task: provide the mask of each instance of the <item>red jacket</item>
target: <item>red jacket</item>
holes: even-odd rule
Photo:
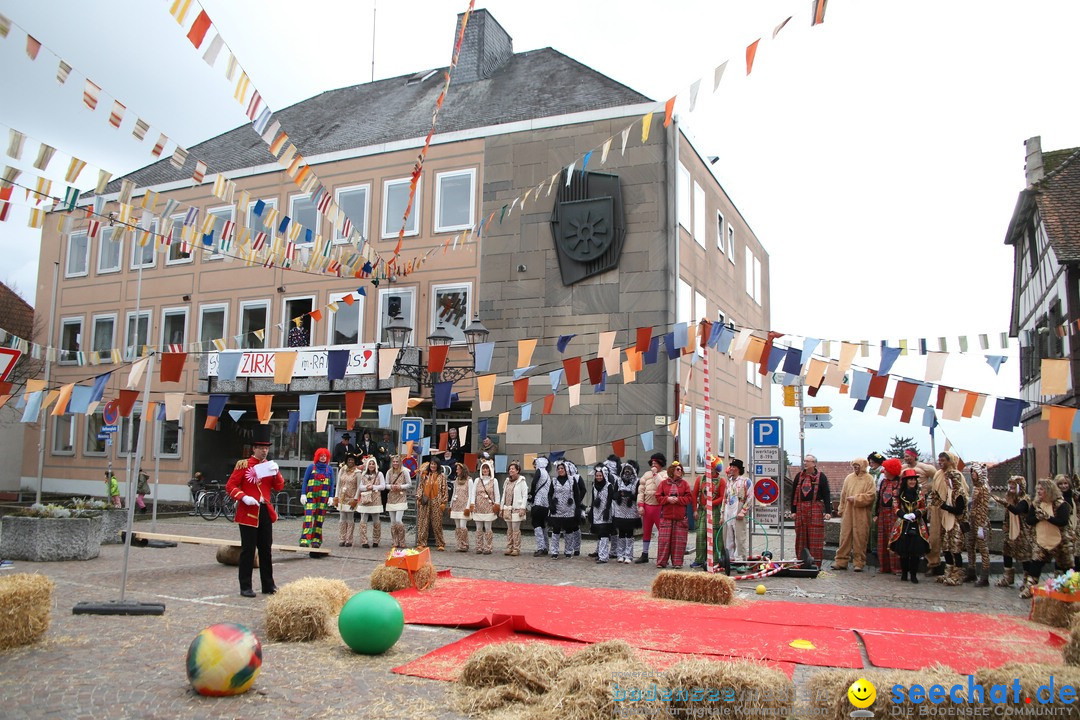
[[[676,481],[666,477],[656,491],[656,497],[661,506],[661,516],[665,519],[686,519],[686,506],[691,504],[692,494],[689,484],[683,479]],[[677,494],[677,501],[673,503],[668,502],[668,495]]]
[[[266,503],[272,523],[277,521],[277,516],[272,503],[273,501],[272,493],[283,490],[284,480],[280,472],[271,477],[257,478],[251,468],[260,462],[254,456],[247,459],[247,469],[235,469],[226,484],[226,490],[231,497],[237,500],[237,508],[235,518],[237,524],[258,527],[260,506],[243,504],[242,497],[248,495]]]

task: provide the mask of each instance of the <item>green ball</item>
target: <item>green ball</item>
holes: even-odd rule
[[[358,593],[348,600],[340,612],[338,619],[338,628],[343,641],[356,653],[375,655],[384,653],[396,643],[402,634],[404,626],[404,615],[401,605],[394,597],[384,592],[375,590],[367,590]]]

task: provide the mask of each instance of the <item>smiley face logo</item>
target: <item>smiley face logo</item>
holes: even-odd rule
[[[847,695],[849,700],[854,707],[861,709],[867,708],[874,703],[876,696],[876,690],[875,686],[864,678],[859,678],[849,687]]]

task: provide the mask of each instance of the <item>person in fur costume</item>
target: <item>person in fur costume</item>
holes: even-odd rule
[[[929,534],[926,522],[926,507],[923,494],[920,488],[921,478],[915,468],[904,468],[901,475],[901,487],[895,499],[895,520],[890,537],[889,548],[900,557],[901,581],[909,581],[918,585],[918,572],[921,559],[929,549]]]
[[[641,520],[638,514],[636,500],[638,495],[639,481],[636,467],[629,461],[624,463],[615,482],[615,495],[612,510],[614,527],[617,534],[615,541],[615,553],[617,562],[631,564],[634,560],[634,534],[636,529],[641,526]]]
[[[486,461],[480,464],[479,474],[472,484],[470,490],[470,502],[469,507],[471,516],[476,526],[476,554],[492,554],[493,534],[492,523],[498,516],[501,510],[498,480],[495,476],[494,464],[490,461]]]
[[[989,517],[989,507],[990,493],[984,466],[977,462],[972,462],[969,467],[972,484],[971,502],[969,511],[968,554],[969,566],[965,580],[975,578],[975,587],[987,587],[989,583],[989,543],[991,532]],[[977,571],[975,567],[977,552],[982,563]]]
[[[378,547],[381,541],[382,523],[381,519],[382,505],[381,492],[385,485],[384,475],[379,471],[376,458],[372,455],[366,455],[361,459],[360,490],[360,500],[357,511],[361,513],[359,532],[361,547],[369,547],[367,537],[369,523],[373,523],[371,547]]]
[[[592,500],[587,512],[587,518],[590,524],[592,532],[598,539],[596,554],[596,563],[603,564],[608,562],[610,555],[610,539],[613,529],[612,507],[616,492],[613,480],[614,476],[609,466],[605,464],[594,467],[593,476]]]
[[[403,466],[402,456],[394,453],[390,458],[390,464],[385,474],[386,498],[386,509],[390,516],[392,542],[394,547],[403,548],[407,546],[406,533],[406,528],[403,522],[404,513],[408,506],[408,492],[411,487],[411,476],[409,470]]]
[[[866,561],[866,550],[869,533],[872,508],[876,491],[874,479],[867,471],[868,465],[866,458],[858,457],[851,462],[853,472],[847,475],[842,486],[837,512],[841,519],[840,539],[835,561],[833,566],[835,570],[847,570],[849,558],[853,558],[854,572],[862,572]]]
[[[339,518],[339,546],[346,547],[351,547],[353,543],[355,524],[355,511],[359,501],[359,485],[360,469],[357,464],[358,456],[351,451],[343,455],[343,464],[338,479],[334,503],[338,510]]]
[[[962,523],[966,518],[969,504],[967,494],[966,482],[957,467],[958,459],[954,453],[940,453],[939,464],[941,468],[935,476],[929,496],[929,504],[939,509],[939,513],[941,552],[945,561],[945,571],[938,575],[938,582],[951,586],[962,585],[964,577],[964,566],[962,553],[965,548],[965,543]]]
[[[892,540],[893,529],[896,521],[901,483],[902,462],[897,458],[888,458],[881,463],[881,476],[878,486],[876,507],[877,511],[877,549],[880,574],[896,574],[898,570],[906,574],[905,568],[900,564],[900,557],[888,547]]]
[[[437,456],[433,453],[418,475],[417,492],[417,549],[422,549],[428,546],[429,535],[434,539],[437,551],[445,550],[442,524],[444,511],[448,500],[447,480]]]
[[[1011,476],[1008,481],[1005,497],[991,496],[992,500],[1000,505],[1007,512],[1004,524],[1003,560],[1004,570],[1003,577],[995,584],[999,587],[1013,587],[1015,579],[1015,564],[1019,564],[1022,571],[1022,584],[1026,584],[1023,579],[1026,575],[1032,552],[1032,528],[1026,521],[1030,503],[1026,490],[1026,479],[1021,476]]]
[[[455,523],[455,536],[458,552],[469,552],[469,535],[467,525],[471,515],[471,499],[474,481],[464,463],[455,463],[453,480],[451,484],[450,517]],[[478,552],[483,551],[478,546]]]
[[[503,555],[514,556],[520,555],[521,543],[521,524],[526,516],[528,496],[528,484],[521,472],[521,465],[516,460],[510,462],[507,467],[507,477],[504,482],[501,509],[501,515],[507,525],[507,548]]]
[[[1034,501],[1030,504],[1026,522],[1033,527],[1034,540],[1032,558],[1021,597],[1030,598],[1032,594],[1031,588],[1038,583],[1043,567],[1050,561],[1055,562],[1058,571],[1063,572],[1071,566],[1072,558],[1065,542],[1065,534],[1071,518],[1071,507],[1062,497],[1058,487],[1051,479],[1045,478],[1038,481]]]
[[[533,528],[536,548],[532,556],[537,557],[544,556],[548,552],[547,531],[547,523],[549,511],[548,502],[551,486],[551,478],[548,471],[549,461],[544,457],[539,457],[534,460],[534,474],[529,490],[529,496],[531,504],[530,518]]]
[[[304,521],[299,545],[303,547],[320,548],[323,540],[323,525],[329,500],[334,496],[336,486],[334,469],[331,464],[331,454],[327,448],[318,448],[314,454],[314,462],[309,465],[302,480],[300,500],[304,508]],[[312,555],[320,557],[321,553]]]
[[[1078,520],[1076,492],[1069,477],[1063,474],[1059,474],[1053,478],[1063,499],[1070,509],[1070,522],[1064,531],[1065,552],[1073,559],[1073,564],[1069,566],[1076,569],[1077,565],[1076,561],[1078,553],[1077,546],[1080,542],[1077,534]]]

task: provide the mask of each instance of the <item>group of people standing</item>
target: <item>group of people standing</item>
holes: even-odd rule
[[[1026,480],[1019,476],[1010,477],[1005,496],[995,496],[990,491],[985,467],[977,461],[967,464],[970,486],[962,473],[963,466],[955,452],[939,453],[936,467],[919,461],[916,451],[907,450],[903,461],[876,453],[851,461],[852,472],[845,477],[835,512],[841,519],[840,542],[832,569],[845,571],[851,562],[856,573],[864,570],[872,525],[876,519],[876,545],[880,573],[900,574],[900,580],[917,583],[922,558],[926,557],[927,575],[946,585],[955,587],[972,580],[977,587],[989,586],[990,502],[998,503],[1005,512],[1004,573],[997,586],[1014,587],[1017,563],[1023,572],[1021,597],[1029,597],[1045,566],[1052,561],[1059,572],[1080,567],[1080,546],[1076,524],[1080,513],[1080,478],[1062,475],[1037,481],[1035,498],[1028,498]],[[828,478],[816,468],[816,459],[809,454],[794,481],[791,513],[795,518],[797,555],[807,548],[820,567],[823,558],[824,522],[831,518],[832,504]]]

